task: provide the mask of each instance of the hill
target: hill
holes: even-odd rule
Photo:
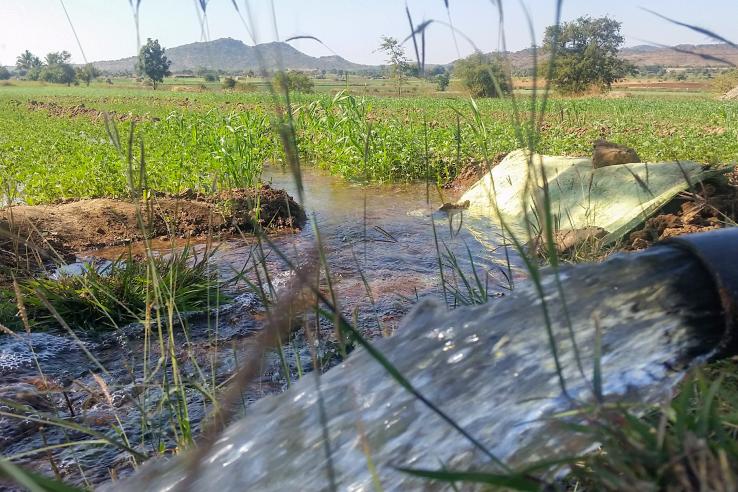
[[[671,47],[662,47],[646,45],[641,45],[622,49],[620,53],[621,57],[633,63],[638,67],[653,66],[662,66],[668,68],[694,68],[717,67],[726,67],[730,66],[713,58],[721,58],[738,66],[738,50],[726,44],[710,44],[696,45],[684,44]],[[528,70],[533,68],[533,48],[508,53],[509,59],[514,69],[521,70]],[[701,57],[697,54],[705,56],[706,58]]]
[[[657,47],[645,45],[622,49],[621,56],[638,66],[659,65],[666,67],[683,68],[726,67],[730,65],[713,59],[720,58],[738,66],[738,50],[726,44],[706,44],[698,45],[685,44],[672,47]]]
[[[230,38],[224,38],[206,42],[198,42],[166,49],[166,55],[172,62],[171,70],[175,73],[190,70],[194,71],[201,67],[228,72],[258,71],[265,67],[269,72],[280,68],[298,70],[345,70],[358,71],[371,69],[373,67],[352,63],[339,56],[312,57],[283,42],[266,43],[253,46],[247,45],[241,41]],[[136,61],[136,56],[117,60],[93,62],[96,67],[106,72],[114,73],[133,72]],[[260,56],[265,66],[261,67]]]

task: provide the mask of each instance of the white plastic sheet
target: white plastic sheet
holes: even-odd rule
[[[703,165],[689,161],[625,164],[593,169],[591,159],[531,154],[523,150],[515,150],[470,188],[461,198],[470,202],[469,215],[476,218],[487,217],[500,227],[504,224],[506,232],[512,232],[519,241],[526,243],[535,237],[543,228],[543,184],[547,183],[555,230],[599,227],[607,231],[603,244],[619,240],[678,194],[709,176],[711,172]]]

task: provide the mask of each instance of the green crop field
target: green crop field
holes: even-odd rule
[[[283,147],[274,124],[279,103],[266,93],[229,93],[214,89],[198,92],[156,91],[100,84],[89,88],[17,84],[0,87],[0,171],[6,192],[29,203],[42,203],[64,198],[126,195],[126,160],[110,143],[103,112],[108,112],[124,142],[134,121],[136,149],[143,143],[150,188],[172,192],[190,188],[206,191],[215,188],[249,186],[258,180],[263,163],[283,161]],[[476,100],[477,112],[468,98],[420,96],[396,97],[351,96],[349,91],[337,94],[292,94],[292,108],[302,162],[306,165],[317,165],[348,179],[391,182],[428,179],[441,183],[452,179],[464,164],[523,146],[517,129],[525,128],[531,101],[528,95],[518,95],[516,100]],[[686,97],[644,95],[620,98],[554,98],[549,101],[538,148],[548,154],[588,155],[593,140],[602,137],[634,147],[644,160],[693,160],[706,163],[726,163],[738,160],[738,105],[705,94]],[[524,124],[515,124],[516,114]]]

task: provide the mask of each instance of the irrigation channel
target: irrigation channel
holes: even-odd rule
[[[470,256],[491,298],[506,293],[510,285],[507,258],[503,248],[490,250],[475,239],[458,213],[451,218],[438,209],[442,202],[437,190],[424,184],[362,187],[308,168],[303,175],[304,193],[308,222],[297,234],[277,234],[270,239],[297,265],[315,260],[316,229],[320,234],[340,309],[370,338],[378,338],[394,333],[401,319],[420,298],[442,298],[438,250],[445,256],[447,245],[467,274],[471,274]],[[77,333],[78,341],[62,329],[17,336],[0,335],[0,397],[19,400],[31,417],[42,414],[83,425],[119,440],[124,436],[137,451],[150,455],[175,450],[173,422],[177,420],[168,406],[159,407],[164,389],[160,380],[144,380],[143,326],[135,323],[113,333]],[[187,317],[186,330],[177,329],[175,347],[185,380],[193,382],[186,394],[188,417],[194,436],[210,406],[197,385],[224,384],[249,354],[249,343],[264,324],[265,310],[257,295],[242,284],[230,288],[231,303],[207,313]],[[28,453],[15,461],[49,475],[58,474],[71,483],[95,485],[128,475],[133,470],[130,454],[110,445],[88,444],[35,453],[29,452],[46,446],[92,439],[80,430],[40,424],[35,420],[0,416],[0,453],[9,456]],[[273,353],[264,362],[263,375],[251,384],[244,396],[244,406],[267,395],[282,392],[312,367],[311,353],[302,330],[295,330],[293,339],[283,345],[284,359]],[[225,279],[253,265],[258,249],[252,237],[220,242],[212,260]],[[264,262],[277,291],[288,283],[291,270],[265,245]],[[299,198],[292,175],[278,168],[267,168],[263,179]],[[318,352],[326,368],[340,361],[335,344],[321,342]],[[88,253],[88,257],[112,258],[125,252],[125,247]],[[148,369],[155,368],[160,355],[156,341],[149,356]],[[38,390],[41,371],[48,382],[44,392]],[[488,228],[486,239],[498,238],[498,231]],[[97,378],[102,378],[109,389],[109,399]],[[321,322],[326,334],[333,332],[329,322]],[[5,406],[5,412],[23,412]],[[446,281],[454,282],[450,269]]]

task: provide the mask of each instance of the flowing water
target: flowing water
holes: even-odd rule
[[[520,276],[515,260],[507,271],[507,257],[496,230],[478,218],[455,216],[453,225],[437,208],[442,201],[423,185],[358,187],[312,170],[303,176],[309,223],[296,235],[275,235],[273,240],[297,265],[312,261],[319,229],[340,307],[427,399],[440,407],[496,457],[511,464],[584,451],[593,445],[585,439],[571,439],[552,416],[593,400],[594,349],[601,343],[602,393],[607,400],[649,404],[663,400],[691,363],[710,356],[720,334],[721,318],[709,277],[683,253],[666,248],[637,255],[617,256],[602,265],[585,265],[562,272],[566,303],[553,276],[544,276],[543,295],[517,277],[514,292],[508,290],[510,277]],[[328,341],[317,349],[328,366],[339,364],[320,378],[298,376],[312,369],[311,351],[299,331],[283,348],[284,364],[276,353],[265,359],[263,374],[244,391],[244,418],[227,428],[192,476],[187,461],[155,462],[116,486],[124,490],[169,490],[175,486],[197,490],[324,490],[333,480],[338,490],[373,490],[377,479],[385,490],[444,489],[443,485],[421,482],[397,470],[398,466],[437,469],[441,467],[494,469],[487,455],[394,381],[367,352],[360,349],[341,362]],[[119,438],[124,434],[134,449],[145,454],[173,453],[182,434],[171,414],[183,409],[158,405],[172,372],[160,370],[151,376],[160,354],[156,344],[150,347],[148,373],[144,374],[142,326],[135,324],[109,334],[73,336],[62,331],[0,337],[0,396],[27,405],[25,420],[0,415],[0,453],[13,456],[44,446],[90,439],[77,429],[38,424],[33,416],[45,412]],[[249,355],[250,342],[263,326],[264,308],[256,295],[237,286],[232,303],[208,314],[187,316],[173,343],[188,388],[184,397],[194,435],[210,407],[205,389],[224,384]],[[21,457],[17,461],[52,475],[55,470],[71,482],[98,484],[131,474],[130,454],[112,446],[80,445]],[[491,294],[506,294],[482,306],[450,309],[443,303],[433,225],[442,250],[447,244],[468,270],[470,254],[480,271],[490,271]],[[213,259],[225,278],[249,265],[257,249],[253,238],[221,242]],[[277,290],[289,283],[290,271],[268,248],[264,259]],[[567,392],[562,391],[542,313],[546,304]],[[297,195],[290,175],[273,168],[267,174],[274,184]],[[413,313],[397,328],[399,320],[415,305]],[[19,408],[1,408],[6,412],[23,413]]]
[[[550,274],[543,276],[541,296],[530,283],[523,283],[509,296],[482,306],[452,310],[430,299],[420,303],[392,338],[379,340],[375,345],[425,398],[439,407],[478,442],[472,442],[394,380],[366,351],[360,351],[320,378],[306,377],[282,395],[265,398],[249,408],[245,417],[228,428],[197,464],[180,457],[171,463],[153,463],[136,476],[113,488],[120,491],[195,490],[248,490],[271,491],[296,490],[452,490],[449,485],[413,477],[398,468],[501,471],[491,456],[512,466],[575,455],[590,449],[597,444],[561,424],[582,421],[571,411],[590,407],[598,400],[636,406],[663,401],[689,365],[712,355],[722,335],[723,317],[711,279],[690,254],[666,246],[635,255],[619,255],[600,265],[585,265],[564,270],[558,279]],[[541,306],[547,303],[560,369],[556,368]],[[597,385],[594,374],[597,348],[603,381]],[[567,299],[568,317],[558,285],[560,280]],[[574,337],[567,327],[570,318]]]
[[[464,268],[470,269],[469,256],[473,257],[480,276],[494,294],[507,290],[509,273],[504,251],[486,249],[467,231],[460,214],[452,220],[437,210],[442,201],[435,188],[418,185],[360,187],[311,169],[303,175],[305,204],[309,219],[301,233],[275,235],[272,241],[298,265],[312,260],[319,230],[340,308],[348,316],[354,316],[365,335],[376,338],[394,332],[400,319],[418,299],[442,296],[433,224],[442,252],[447,244]],[[12,457],[44,446],[91,439],[81,431],[36,423],[33,416],[41,411],[97,430],[119,439],[123,432],[114,429],[121,426],[130,444],[145,455],[177,446],[171,426],[173,408],[156,408],[165,388],[160,383],[162,375],[146,378],[143,353],[149,349],[148,372],[155,368],[160,354],[157,343],[145,348],[142,325],[134,324],[112,333],[72,335],[62,330],[18,336],[0,335],[0,395],[26,407],[0,406],[2,411],[30,416],[27,420],[0,415],[0,453]],[[264,322],[264,307],[256,296],[241,285],[231,289],[233,303],[205,315],[191,315],[184,320],[187,330],[176,330],[174,346],[186,380],[220,385],[234,372],[249,351],[249,344]],[[131,471],[129,454],[111,446],[81,445],[46,453],[28,454],[17,461],[50,474],[56,470],[70,482],[96,484]],[[289,376],[276,354],[265,360],[263,376],[249,388],[244,400],[250,403],[266,395],[281,392],[304,371],[312,369],[311,356],[303,338],[298,334],[284,349]],[[257,245],[252,237],[221,242],[212,260],[226,278],[252,265]],[[186,394],[190,422],[196,431],[208,408],[207,398],[193,387]],[[290,279],[290,270],[275,254],[266,252],[264,261],[277,289]],[[298,198],[292,175],[275,167],[266,171],[264,178]],[[335,348],[328,344],[320,348],[329,365],[336,363]],[[126,251],[123,247],[90,254],[111,259]],[[488,228],[487,238],[495,238],[497,231]],[[65,268],[74,273],[77,264]],[[106,389],[93,374],[103,379]],[[160,242],[163,251],[169,245]]]

